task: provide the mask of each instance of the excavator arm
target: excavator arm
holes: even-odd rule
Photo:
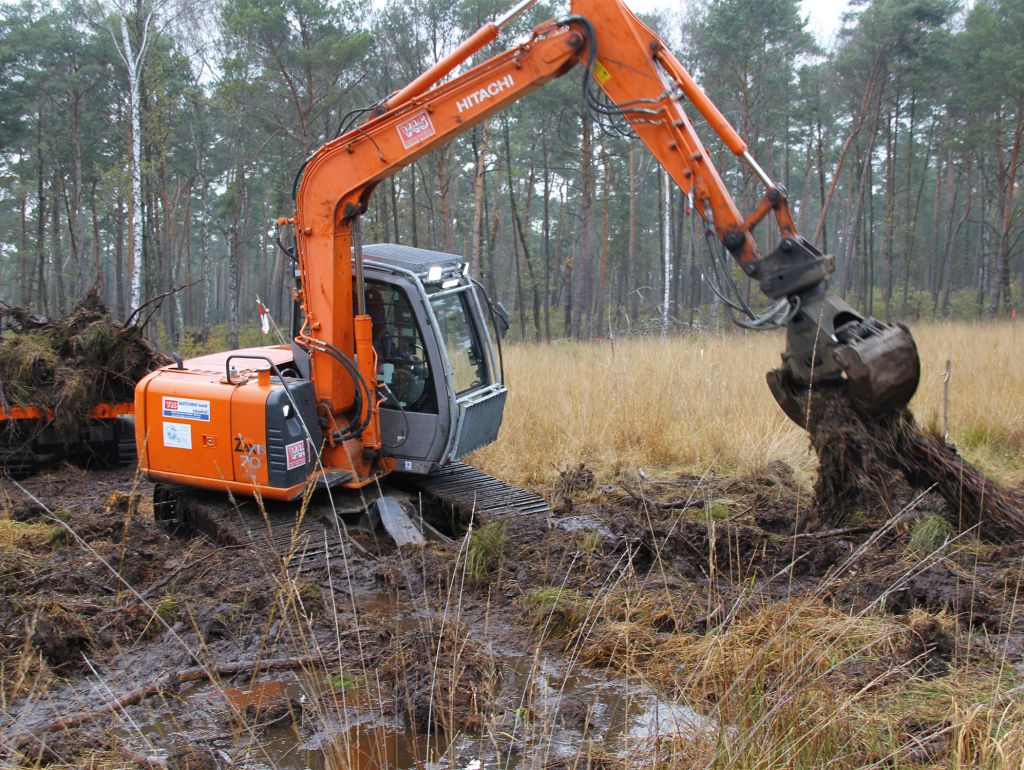
[[[749,153],[747,145],[659,37],[618,0],[572,0],[573,17],[587,32],[586,62],[594,81],[600,85],[618,114],[625,119],[700,212],[746,275],[756,281],[767,298],[787,301],[787,346],[781,367],[769,373],[768,382],[774,396],[789,417],[802,426],[810,419],[806,394],[814,383],[840,381],[858,410],[869,419],[907,405],[917,388],[920,371],[916,346],[906,326],[884,323],[862,315],[827,290],[827,280],[834,269],[834,258],[823,254],[797,232],[783,187],[774,183]],[[687,101],[764,186],[764,194],[752,212],[742,216],[682,106]],[[779,245],[767,255],[762,255],[752,234],[755,227],[771,214],[779,229]]]
[[[618,0],[572,0],[569,15],[537,25],[527,40],[447,80],[443,79],[498,36],[503,27],[537,0],[524,0],[503,18],[487,24],[413,82],[376,105],[369,119],[324,145],[306,162],[297,191],[295,217],[280,222],[294,224],[306,322],[297,339],[311,351],[311,369],[318,399],[331,418],[357,410],[364,457],[380,447],[377,419],[376,370],[370,319],[364,308],[359,220],[377,183],[580,63],[608,99],[590,106],[626,120],[718,236],[745,274],[756,280],[766,297],[789,304],[787,345],[781,368],[768,375],[773,394],[790,417],[803,425],[806,390],[821,381],[843,382],[856,403],[869,415],[904,406],[916,388],[920,368],[913,340],[906,329],[865,318],[826,289],[834,262],[797,233],[784,191],[756,164],[742,139],[661,40]],[[683,106],[687,103],[699,112],[725,144],[763,184],[766,192],[752,213],[742,215]],[[762,256],[751,231],[771,214],[781,233],[779,247]],[[352,461],[352,450],[340,444],[325,449],[327,462],[343,466]],[[361,395],[342,358],[356,362],[367,392]]]

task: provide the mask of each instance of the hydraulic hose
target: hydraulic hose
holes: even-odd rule
[[[348,373],[356,386],[354,409],[356,416],[342,433],[340,440],[344,441],[359,437],[368,426],[372,418],[372,392],[368,384],[353,361],[334,345],[317,339],[312,347],[329,355],[341,364]],[[359,419],[363,411],[364,404],[368,405],[365,418]]]

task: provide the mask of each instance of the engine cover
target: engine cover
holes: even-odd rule
[[[287,501],[301,496],[308,478],[316,466],[319,447],[312,439],[320,437],[313,384],[301,378],[271,376],[269,371],[256,372],[252,356],[271,359],[278,367],[284,364],[281,348],[258,348],[203,357],[159,369],[141,380],[136,389],[136,440],[140,467],[151,480],[233,492]],[[241,371],[225,374],[231,358]]]

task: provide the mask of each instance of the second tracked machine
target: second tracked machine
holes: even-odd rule
[[[745,143],[665,44],[619,0],[572,0],[568,15],[536,25],[528,39],[452,77],[450,73],[487,45],[536,0],[525,0],[499,19],[487,24],[412,82],[362,113],[369,116],[321,147],[307,160],[297,180],[294,215],[277,223],[293,229],[299,281],[295,297],[301,313],[292,344],[230,351],[166,366],[140,381],[136,391],[136,433],[140,466],[156,483],[156,514],[184,520],[228,541],[264,534],[278,550],[303,553],[302,564],[319,564],[341,541],[344,520],[385,527],[398,543],[415,542],[437,530],[418,513],[432,508],[446,512],[432,522],[444,529],[446,516],[498,511],[541,512],[545,502],[460,463],[460,458],[496,439],[507,397],[499,351],[508,316],[488,298],[459,257],[398,244],[362,244],[360,223],[377,183],[577,65],[584,66],[584,97],[591,111],[629,123],[741,268],[773,303],[767,319],[789,328],[781,367],[768,374],[772,393],[792,420],[804,424],[807,390],[822,382],[842,386],[866,416],[904,407],[917,387],[920,363],[908,329],[863,316],[827,290],[834,263],[797,232],[784,192],[754,160]],[[743,216],[713,163],[686,110],[695,110],[765,188],[755,210]],[[751,232],[767,217],[779,227],[779,247],[762,255]],[[223,503],[223,493],[261,501],[268,516],[248,518]],[[297,532],[306,538],[297,550]]]

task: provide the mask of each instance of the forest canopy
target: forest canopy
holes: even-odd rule
[[[398,89],[511,3],[492,0],[393,0],[380,4],[315,0],[138,0],[4,3],[0,17],[0,300],[57,316],[93,287],[120,318],[151,297],[182,287],[154,318],[149,332],[163,344],[180,346],[219,329],[237,344],[238,327],[255,321],[257,296],[285,329],[290,313],[293,264],[280,248],[273,220],[293,213],[292,185],[305,157],[337,133],[347,115]],[[758,162],[788,190],[800,231],[838,259],[834,288],[862,309],[884,318],[1007,317],[1019,307],[1024,272],[1018,188],[1024,127],[1024,0],[979,0],[968,7],[951,0],[859,0],[828,47],[815,41],[796,0],[716,0],[706,3],[674,3],[645,21],[661,34],[747,141]],[[727,320],[703,276],[722,253],[637,139],[603,131],[583,107],[580,67],[379,185],[363,226],[366,243],[393,241],[460,254],[511,311],[519,338],[594,337],[660,328],[708,328]],[[762,189],[704,126],[703,136],[742,210],[752,210]],[[475,60],[502,50],[537,23],[566,9],[541,2]],[[756,234],[766,250],[778,238],[763,224]]]

